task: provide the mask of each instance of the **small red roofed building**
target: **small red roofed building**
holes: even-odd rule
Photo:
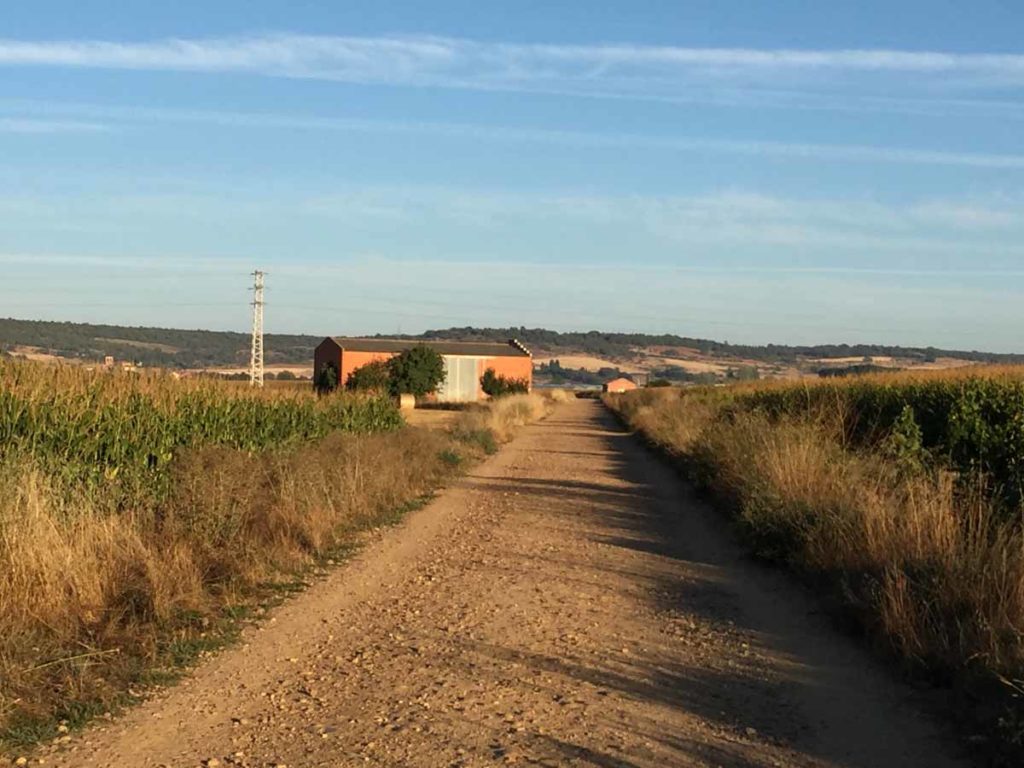
[[[602,386],[603,392],[610,393],[622,393],[628,391],[635,390],[639,387],[635,382],[627,378],[621,377],[605,382]]]

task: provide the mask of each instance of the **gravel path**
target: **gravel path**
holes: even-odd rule
[[[818,617],[804,594],[782,577],[745,561],[715,515],[704,508],[670,470],[617,428],[599,403],[580,401],[563,405],[398,528],[381,533],[358,557],[273,613],[273,620],[245,632],[243,645],[214,658],[185,680],[104,727],[92,729],[45,755],[47,766],[476,766],[504,764],[643,767],[688,766],[962,766],[945,736],[911,704],[912,695]]]

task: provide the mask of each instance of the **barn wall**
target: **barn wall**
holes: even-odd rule
[[[328,363],[332,363],[341,372],[341,349],[332,339],[326,339],[316,347],[314,355],[314,382],[318,381],[321,372]],[[339,383],[343,383],[342,379]]]
[[[379,361],[386,361],[398,353],[384,352],[368,352],[348,350],[344,350],[341,361],[339,383],[343,386],[347,381],[350,374],[355,370],[369,363]]]
[[[522,356],[520,357],[500,357],[488,358],[483,361],[480,373],[481,377],[486,368],[493,368],[497,375],[515,379],[524,379],[528,381],[532,390],[533,361],[531,357]]]
[[[318,377],[322,369],[330,362],[339,370],[339,386],[344,386],[352,372],[366,364],[377,361],[385,361],[398,354],[394,352],[372,352],[344,350],[332,339],[326,339],[315,349],[314,366],[314,377]],[[528,356],[477,358],[477,382],[487,368],[493,368],[498,375],[510,378],[527,380],[532,388],[533,360]],[[477,397],[484,397],[477,385]]]
[[[637,384],[631,380],[623,378],[619,378],[605,383],[602,388],[604,392],[615,393],[620,393],[638,389]]]

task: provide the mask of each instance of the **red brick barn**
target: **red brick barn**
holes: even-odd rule
[[[532,387],[533,363],[531,353],[515,339],[505,343],[430,341],[366,338],[329,337],[315,349],[314,380],[318,380],[326,367],[333,366],[338,374],[337,379],[339,386],[344,386],[353,371],[370,362],[388,359],[411,347],[422,344],[437,351],[444,360],[446,378],[436,395],[440,402],[471,402],[485,398],[480,386],[480,379],[488,368],[493,369],[497,375],[512,379],[524,379]]]

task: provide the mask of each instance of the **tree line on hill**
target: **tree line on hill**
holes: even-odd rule
[[[143,366],[188,369],[248,364],[250,349],[250,334],[231,332],[135,327],[8,319],[0,319],[0,352],[11,353],[19,347],[31,347],[56,356],[95,362],[107,356],[139,363]],[[267,334],[265,338],[265,360],[267,364],[307,364],[312,361],[314,348],[323,338],[307,335]]]
[[[711,356],[744,358],[763,363],[794,363],[801,359],[817,359],[847,357],[897,357],[931,362],[940,357],[953,357],[974,362],[997,363],[1024,363],[1024,354],[1013,354],[944,349],[933,347],[910,347],[894,345],[863,344],[785,345],[776,344],[758,345],[737,344],[669,334],[620,333],[594,331],[578,332],[561,332],[540,328],[485,328],[464,327],[428,331],[416,338],[443,340],[502,341],[515,338],[527,346],[550,350],[573,350],[600,356],[626,356],[635,348],[658,347],[683,347]]]
[[[247,333],[138,327],[61,322],[0,319],[0,352],[10,353],[20,347],[32,347],[57,356],[98,362],[110,354],[119,360],[137,361],[143,365],[176,368],[195,368],[242,365],[248,362],[250,339]],[[841,344],[809,346],[768,345],[762,346],[735,344],[668,334],[585,332],[561,332],[540,328],[483,328],[467,327],[428,331],[420,335],[398,335],[409,340],[505,341],[514,337],[529,348],[580,353],[606,357],[627,356],[637,347],[684,347],[711,356],[739,357],[764,364],[793,363],[801,359],[887,356],[928,361],[942,356],[987,363],[1024,363],[1024,355],[895,346]],[[265,355],[267,364],[308,364],[322,336],[271,333],[265,336]]]

